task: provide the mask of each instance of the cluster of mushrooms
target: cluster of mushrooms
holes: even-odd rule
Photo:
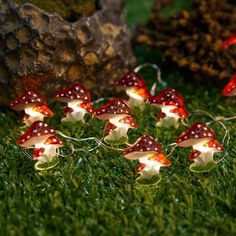
[[[74,122],[78,121],[85,122],[85,113],[107,122],[104,129],[104,138],[101,140],[111,144],[126,144],[128,147],[123,150],[123,155],[126,159],[139,161],[136,171],[139,175],[137,182],[142,184],[149,183],[156,183],[161,180],[160,167],[166,167],[172,164],[164,153],[161,145],[157,140],[150,136],[146,135],[141,136],[132,144],[128,144],[128,130],[138,128],[137,123],[133,117],[131,111],[131,107],[138,106],[147,103],[153,106],[159,107],[161,111],[157,116],[157,126],[173,126],[177,128],[180,120],[188,119],[189,115],[184,106],[184,101],[182,97],[175,89],[167,88],[155,95],[152,95],[147,88],[143,79],[137,72],[129,72],[122,78],[116,82],[116,85],[124,88],[127,95],[126,101],[120,98],[115,98],[111,100],[97,109],[93,107],[90,92],[79,83],[76,83],[53,94],[54,99],[67,104],[64,109],[62,122]],[[63,142],[57,137],[57,132],[42,120],[46,117],[51,117],[53,113],[46,104],[46,100],[38,91],[28,90],[23,95],[11,102],[10,107],[17,111],[25,110],[23,121],[28,128],[24,134],[18,140],[18,144],[24,148],[34,148],[33,157],[36,161],[35,167],[38,171],[54,167],[59,162],[59,148],[64,146]],[[193,150],[189,159],[194,161],[194,166],[191,165],[191,170],[196,171],[198,167],[206,167],[210,163],[214,163],[213,155],[217,152],[222,152],[223,148],[216,139],[214,131],[203,122],[198,122],[193,125],[176,139],[176,145],[182,147],[187,147],[192,146]]]

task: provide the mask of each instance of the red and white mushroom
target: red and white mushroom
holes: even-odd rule
[[[138,73],[132,72],[128,72],[124,77],[117,81],[116,80],[116,85],[125,88],[126,93],[128,96],[128,104],[132,106],[138,106],[144,103],[151,95],[147,88],[145,83],[143,79]]]
[[[183,147],[187,147],[192,146],[193,148],[189,158],[191,160],[195,162],[190,167],[191,171],[193,168],[204,167],[208,165],[208,163],[215,163],[214,160],[214,153],[221,152],[223,152],[224,149],[222,145],[216,140],[216,136],[214,131],[208,126],[203,122],[196,122],[187,130],[177,137],[176,142],[178,146]],[[204,169],[205,172],[208,169]]]
[[[109,134],[105,137],[105,140],[114,140],[112,141],[118,140],[123,137],[123,138],[127,140],[128,139],[127,132],[129,128],[137,128],[137,125],[135,121],[131,115],[131,111],[129,106],[125,101],[120,98],[115,98],[95,111],[95,116],[99,119],[103,120],[107,120],[109,121],[105,128],[105,134]]]
[[[49,117],[53,116],[53,112],[50,110],[46,104],[46,100],[44,96],[42,96],[39,92],[32,90],[28,90],[21,96],[15,99],[10,103],[10,107],[14,110],[19,111],[25,111],[25,113],[22,120],[26,125],[26,126],[30,126],[33,122],[38,121],[43,121],[44,117]]]
[[[184,107],[184,101],[182,97],[179,93],[177,93],[175,89],[169,88],[167,88],[163,90],[163,91],[156,95],[151,97],[148,99],[148,103],[154,106],[161,108],[161,112],[159,116],[158,117],[157,126],[173,126],[178,127],[178,120],[181,119],[186,119],[190,116]]]
[[[63,102],[68,103],[66,109],[65,107],[64,114],[65,118],[62,119],[62,121],[69,121],[73,122],[81,120],[79,121],[85,122],[84,117],[86,113],[90,113],[93,114],[93,108],[91,102],[91,97],[89,91],[83,87],[80,83],[76,83],[71,86],[67,88],[65,88],[54,93],[53,97],[57,100]]]
[[[225,49],[229,48],[230,46],[236,44],[236,34],[231,35],[228,39],[227,39],[222,42],[221,47]]]
[[[17,140],[18,145],[24,148],[30,147],[34,146],[35,147],[33,155],[33,158],[38,160],[39,163],[52,162],[53,158],[58,156],[58,148],[64,146],[63,142],[56,136],[56,131],[52,128],[46,123],[41,122],[43,121],[35,121],[21,137]]]
[[[109,102],[109,103],[104,105],[95,111],[95,116],[99,119],[103,120],[107,120],[109,121],[105,128],[105,134],[109,134],[105,137],[105,140],[110,140],[115,141],[121,139],[119,138],[123,138],[127,141],[128,137],[127,132],[129,128],[137,128],[137,125],[135,121],[131,115],[131,111],[129,105],[123,100],[119,98],[114,98],[114,99]]]
[[[203,122],[200,121],[193,124],[192,124],[190,128],[189,128],[177,137],[176,140],[177,145],[181,147],[186,147],[193,146],[193,150],[194,149],[198,150],[198,147],[201,146],[207,142],[211,140],[216,139],[216,136],[214,130],[209,127],[208,125]]]
[[[138,180],[143,179],[149,179],[154,175],[159,175],[160,173],[160,167],[167,166],[171,165],[171,163],[167,158],[163,152],[161,144],[158,142],[152,137],[147,135],[143,135],[131,146],[124,150],[123,155],[126,159],[133,160],[138,160],[140,164],[138,170],[137,168],[137,172],[141,175]]]
[[[105,134],[106,136],[104,138],[105,141],[111,140],[113,141],[121,139],[119,138],[124,138],[124,140],[128,141],[128,137],[127,133],[130,128],[133,129],[138,127],[136,122],[132,116],[127,116],[125,117],[120,119],[119,122],[118,126],[115,125],[109,122],[106,124],[105,129]]]
[[[223,88],[222,93],[225,96],[236,96],[236,74],[235,74],[233,75],[232,75],[231,79],[225,87]]]

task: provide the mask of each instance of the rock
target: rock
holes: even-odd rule
[[[59,14],[55,13],[49,13],[31,4],[27,4],[18,5],[9,0],[0,0],[0,104],[7,104],[9,100],[19,95],[26,89],[36,89],[40,91],[49,98],[54,91],[66,86],[76,81],[81,83],[93,93],[93,98],[104,96],[114,95],[114,81],[119,78],[131,68],[135,65],[135,60],[130,43],[131,38],[131,34],[125,23],[124,16],[122,12],[124,5],[124,0],[98,0],[99,8],[92,15],[80,17],[76,22],[69,22],[61,18]]]

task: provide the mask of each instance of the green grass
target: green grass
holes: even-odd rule
[[[93,235],[188,235],[236,235],[236,152],[235,145],[236,121],[225,122],[231,134],[231,141],[224,160],[218,164],[217,168],[208,173],[200,174],[190,172],[188,156],[191,150],[187,148],[177,148],[170,157],[173,166],[161,169],[162,179],[158,186],[144,187],[135,184],[136,176],[133,171],[137,162],[124,159],[119,151],[100,148],[91,152],[80,151],[61,159],[59,165],[52,170],[44,172],[38,172],[33,169],[34,161],[27,158],[16,144],[16,140],[21,135],[20,124],[20,114],[12,112],[6,108],[1,108],[0,119],[0,235]],[[135,50],[139,62],[151,61],[160,64],[163,69],[163,78],[167,81],[169,86],[175,87],[182,94],[185,99],[187,109],[191,114],[190,123],[197,120],[210,121],[209,117],[195,114],[197,109],[205,110],[216,116],[221,115],[230,116],[236,114],[236,98],[222,98],[219,88],[212,84],[207,86],[199,82],[194,82],[189,78],[183,79],[176,70],[170,70],[160,59],[160,53],[145,47],[139,47]],[[139,124],[139,129],[130,131],[130,143],[143,134],[148,134],[158,139],[164,145],[166,154],[171,150],[165,146],[174,142],[176,137],[186,128],[182,125],[177,129],[155,128],[155,118],[158,111],[153,108],[146,107],[143,111],[134,108],[133,113]],[[79,122],[74,125],[68,124],[60,124],[60,114],[62,107],[58,104],[51,106],[56,111],[56,116],[47,121],[55,128],[72,137],[88,137],[92,136],[101,137],[103,131],[104,123],[95,119],[89,120],[84,127]],[[88,148],[88,145],[96,145],[92,142],[73,142],[64,139],[67,146],[61,150],[63,154],[68,155],[72,144],[77,148]],[[127,12],[142,12],[143,7],[141,3],[137,7],[134,0],[128,0]],[[224,132],[218,124],[211,125],[216,131],[218,139],[222,140]],[[151,70],[144,74],[150,86],[155,79],[155,75]],[[137,22],[134,17],[128,18],[134,26]]]

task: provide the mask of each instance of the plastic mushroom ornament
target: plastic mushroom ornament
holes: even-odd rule
[[[190,170],[194,172],[205,172],[209,171],[215,167],[216,166],[216,162],[214,160],[214,153],[223,152],[224,149],[216,139],[216,137],[215,133],[208,125],[203,122],[196,122],[188,129],[176,138],[176,142],[178,146],[183,147],[187,147],[192,146],[193,149],[190,155],[189,159],[195,162],[190,166]]]
[[[63,102],[68,103],[66,108],[64,109],[64,113],[63,113],[65,117],[61,120],[64,121],[68,121],[73,122],[80,121],[85,122],[84,118],[85,114],[89,113],[93,114],[94,109],[93,108],[91,102],[91,97],[89,91],[82,86],[81,84],[77,83],[76,83],[71,86],[67,88],[65,88],[54,93],[53,97],[57,100]]]
[[[236,74],[232,75],[231,79],[227,85],[226,85],[222,91],[222,94],[225,96],[236,96]]]
[[[25,111],[25,113],[22,120],[26,125],[26,126],[30,126],[33,122],[38,121],[43,121],[44,117],[49,117],[53,116],[53,112],[49,109],[46,103],[45,97],[36,91],[32,90],[28,90],[21,96],[17,98],[10,103],[10,107],[14,110],[19,111]]]
[[[139,161],[139,165],[137,169],[136,168],[136,173],[140,174],[140,175],[137,179],[137,183],[142,184],[156,184],[161,180],[160,169],[162,167],[166,167],[170,165],[171,165],[171,163],[167,158],[163,152],[161,144],[158,142],[152,137],[147,135],[144,135],[137,139],[137,140],[133,145],[124,150],[123,155],[126,159],[133,160],[137,160]]]
[[[177,93],[175,89],[169,88],[167,88],[163,90],[163,91],[156,95],[151,97],[148,99],[148,103],[161,109],[161,111],[158,117],[156,125],[159,126],[164,126],[168,127],[169,126],[175,126],[177,129],[179,125],[179,122],[178,124],[179,119],[186,119],[190,116],[184,107],[184,101],[182,97],[179,93]]]
[[[128,95],[128,99],[127,101],[130,106],[139,106],[145,102],[151,95],[147,88],[145,83],[142,77],[138,74],[134,72],[128,72],[124,77],[117,81],[116,80],[116,85],[125,88],[126,94]]]
[[[127,132],[129,128],[135,128],[138,126],[137,125],[133,118],[132,119],[131,111],[129,106],[125,101],[120,98],[114,98],[113,100],[99,108],[95,111],[95,117],[102,120],[107,120],[109,121],[105,128],[105,135],[107,134],[109,135],[105,136],[105,141],[110,141],[114,143],[120,144],[126,142],[128,138]]]
[[[127,141],[128,141],[128,135],[127,133],[129,129],[133,129],[138,127],[136,122],[132,116],[127,116],[125,117],[120,119],[118,127],[115,125],[109,122],[106,124],[105,129],[105,135],[104,140],[111,143],[115,140],[115,144],[120,144],[116,141],[119,140],[121,144]]]
[[[56,136],[56,131],[50,127],[47,123],[43,123],[42,121],[35,121],[27,130],[18,140],[17,142],[21,147],[26,148],[31,147],[35,147],[33,155],[33,158],[37,161],[34,167],[38,170],[43,170],[52,168],[56,165],[57,165],[59,161],[58,154],[58,149],[63,146],[64,146],[63,142]]]
[[[221,47],[225,49],[229,48],[230,46],[236,44],[236,34],[231,35],[228,39],[227,39],[222,42]]]

